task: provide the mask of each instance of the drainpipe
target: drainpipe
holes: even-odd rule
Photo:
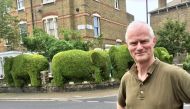
[[[34,23],[34,19],[33,6],[33,2],[34,1],[30,0],[31,13],[32,21],[32,28],[34,31],[34,25],[35,27]]]

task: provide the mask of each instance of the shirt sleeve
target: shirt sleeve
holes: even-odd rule
[[[188,73],[184,70],[180,69],[181,70],[177,70],[179,71],[175,73],[174,78],[175,88],[176,94],[179,99],[185,103],[190,103],[190,74]]]
[[[126,102],[126,89],[125,76],[123,76],[121,80],[119,89],[118,94],[118,104],[123,107],[127,106],[126,105],[125,100]]]

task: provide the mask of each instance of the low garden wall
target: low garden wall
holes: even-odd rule
[[[106,82],[97,84],[95,83],[83,83],[69,84],[65,84],[64,87],[55,87],[51,86],[41,87],[27,87],[19,88],[13,87],[1,86],[0,89],[0,93],[24,93],[22,92],[29,93],[39,93],[56,92],[65,92],[82,91],[87,91],[101,89],[118,88],[120,83],[117,81],[113,81],[115,82]]]

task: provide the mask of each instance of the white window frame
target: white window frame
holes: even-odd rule
[[[27,22],[25,21],[21,21],[19,22],[19,26],[20,38],[20,44],[24,43],[23,42],[23,40],[21,36],[22,32],[20,26],[20,25],[25,24],[26,24],[26,33],[27,31]]]
[[[94,37],[96,37],[96,38],[100,36],[101,35],[100,26],[100,17],[102,17],[98,14],[96,13],[94,14],[93,15],[93,19],[94,33]]]
[[[43,0],[43,4],[46,4],[55,2],[57,0]]]
[[[17,10],[19,11],[20,10],[24,10],[25,8],[24,4],[24,0],[17,0]]]
[[[115,2],[114,1],[115,5],[115,9],[119,9],[119,0],[114,0]]]
[[[20,33],[21,35],[21,30],[20,25],[25,24],[27,25],[27,22],[25,21],[20,21],[19,24]]]
[[[45,31],[50,35],[56,36],[54,37],[58,39],[59,39],[58,36],[58,31],[57,20],[58,16],[48,16],[46,17],[45,17],[42,19]],[[52,28],[53,26],[52,30],[54,30],[54,34],[52,34],[50,30],[50,25],[48,24],[52,23],[52,22],[49,22],[47,21],[51,19],[53,19],[53,22],[52,27],[51,25]]]

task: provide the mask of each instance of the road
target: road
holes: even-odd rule
[[[31,100],[24,101],[26,100],[14,100],[0,101],[0,109],[90,109],[116,109],[116,96],[110,96],[112,97],[95,98],[89,99],[83,99],[63,100],[43,100],[45,101],[32,100],[30,101]]]
[[[109,96],[111,97],[94,98],[82,99],[64,100],[19,100],[19,101],[17,100],[13,101],[15,100],[0,101],[0,108],[3,109],[116,109],[116,96]],[[184,109],[190,109],[190,105],[189,104],[185,104]]]

